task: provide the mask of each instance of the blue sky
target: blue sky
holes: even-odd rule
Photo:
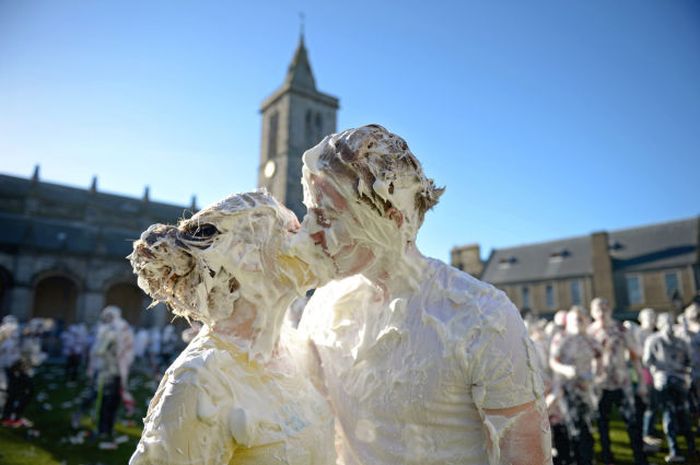
[[[424,165],[427,174],[448,188],[440,204],[428,215],[418,242],[424,253],[446,260],[453,245],[478,242],[485,257],[490,249],[688,217],[700,213],[700,1],[690,0],[541,1],[499,0],[441,2],[223,1],[78,1],[0,0],[0,172],[28,176],[37,162],[44,180],[83,187],[97,174],[99,190],[139,197],[149,184],[152,199],[186,205],[195,193],[201,206],[227,194],[255,188],[260,139],[259,103],[281,84],[299,38],[299,11],[306,13],[306,43],[319,90],[340,97],[339,130],[376,121],[404,137]]]

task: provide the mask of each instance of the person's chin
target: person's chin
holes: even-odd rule
[[[316,277],[316,287],[321,287],[331,281],[339,278],[335,264],[331,258],[323,252],[320,246],[314,247],[314,253],[310,256],[306,257],[306,260],[310,267],[314,276]]]

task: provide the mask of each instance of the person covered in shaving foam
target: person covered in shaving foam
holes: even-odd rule
[[[331,135],[303,154],[304,201],[308,210],[294,244],[299,254],[327,284],[316,290],[303,313],[299,328],[307,334],[320,360],[319,369],[336,416],[336,442],[341,465],[422,464],[551,464],[550,431],[536,355],[518,311],[503,292],[437,260],[422,256],[416,247],[415,238],[427,210],[435,205],[443,191],[427,178],[404,140],[376,124]]]
[[[167,302],[176,314],[201,322],[205,325],[167,370],[149,406],[141,439],[129,463],[133,465],[157,464],[180,465],[221,464],[298,465],[335,464],[333,441],[333,419],[326,401],[314,388],[304,370],[302,344],[296,344],[292,335],[281,334],[286,307],[314,283],[306,264],[286,253],[290,239],[300,227],[295,215],[262,190],[228,197],[175,226],[153,225],[135,243],[130,259],[140,287],[155,299]]]

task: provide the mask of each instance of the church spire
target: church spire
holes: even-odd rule
[[[299,38],[299,42],[292,61],[289,66],[285,82],[293,87],[302,88],[316,91],[316,85],[305,45],[304,39],[303,22],[302,24]]]

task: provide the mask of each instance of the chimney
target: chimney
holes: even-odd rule
[[[34,168],[33,174],[32,177],[32,184],[36,184],[39,183],[40,164],[36,164]]]
[[[454,267],[466,272],[475,277],[479,278],[483,272],[484,264],[481,259],[480,254],[480,248],[479,244],[469,244],[452,248],[451,253],[451,265]]]

